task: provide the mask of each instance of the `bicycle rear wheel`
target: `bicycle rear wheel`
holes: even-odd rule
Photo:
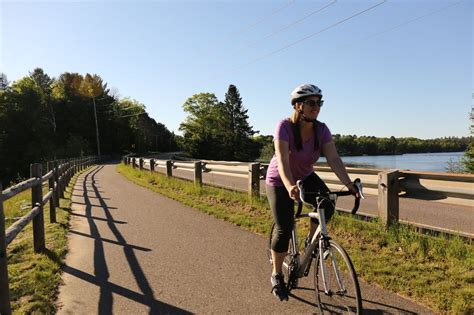
[[[362,301],[357,276],[352,263],[346,251],[336,242],[329,240],[329,252],[323,262],[326,267],[327,275],[327,287],[329,292],[326,293],[323,282],[323,277],[320,262],[320,256],[317,257],[314,272],[314,280],[316,300],[319,306],[321,313],[325,311],[331,314],[362,314]]]

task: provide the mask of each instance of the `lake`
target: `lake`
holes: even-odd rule
[[[382,169],[391,169],[408,170],[430,172],[448,172],[448,167],[450,162],[459,163],[465,152],[444,152],[442,153],[420,153],[397,155],[365,156],[353,156],[341,157],[344,162],[347,166]],[[317,162],[324,162],[327,161],[323,157]]]

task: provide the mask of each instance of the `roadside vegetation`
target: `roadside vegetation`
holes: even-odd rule
[[[15,314],[50,314],[55,313],[55,302],[61,280],[61,274],[60,270],[67,252],[67,234],[69,227],[71,189],[80,173],[77,173],[72,179],[69,187],[65,192],[65,198],[60,200],[60,206],[56,208],[56,223],[49,223],[49,203],[44,207],[46,252],[38,254],[34,253],[32,223],[28,224],[23,230],[7,248],[10,295],[12,311]],[[4,204],[5,217],[7,218],[6,227],[8,228],[14,221],[28,213],[31,209],[31,190],[27,190],[7,200]]]
[[[349,252],[359,276],[365,280],[411,298],[439,312],[449,314],[472,314],[474,310],[474,245],[458,237],[437,237],[424,235],[407,226],[395,226],[387,230],[379,221],[366,222],[344,215],[336,215],[328,227],[332,237],[342,244]],[[208,186],[199,187],[188,181],[175,178],[167,178],[162,174],[139,170],[120,164],[117,170],[130,180],[138,184],[182,203],[266,237],[272,221],[270,209],[265,198],[250,199],[247,194]],[[299,236],[302,240],[308,229],[308,220],[299,220]]]

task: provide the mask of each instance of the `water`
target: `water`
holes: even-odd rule
[[[445,152],[443,153],[419,153],[413,154],[393,155],[371,156],[355,156],[341,157],[344,162],[347,166],[352,166],[368,168],[385,169],[391,169],[408,170],[428,172],[448,172],[448,167],[450,162],[454,163],[455,166],[459,164],[465,152]],[[321,158],[318,162],[326,162],[325,158]]]

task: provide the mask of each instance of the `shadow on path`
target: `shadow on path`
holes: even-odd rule
[[[99,166],[86,174],[83,183],[83,195],[85,206],[85,214],[91,231],[90,235],[75,231],[69,231],[76,234],[94,239],[94,275],[89,274],[75,268],[65,265],[63,267],[63,271],[90,283],[94,284],[100,287],[100,295],[97,313],[102,314],[113,314],[113,292],[134,301],[149,306],[149,314],[161,314],[165,313],[180,314],[192,314],[183,309],[156,300],[152,289],[141,267],[135,254],[134,250],[150,251],[150,249],[145,248],[128,244],[125,239],[116,226],[117,221],[114,220],[104,198],[103,199],[96,185],[95,175],[105,166]],[[112,243],[118,245],[123,246],[124,253],[141,293],[136,292],[118,285],[109,282],[109,270],[105,258],[103,242]],[[95,217],[92,214],[92,206],[91,199],[99,200],[101,208],[104,212],[108,226],[118,241],[115,241],[101,238],[97,225],[94,221]]]
[[[410,311],[391,305],[377,302],[366,299],[364,299],[362,295],[362,299],[363,315],[375,315],[392,314],[392,312],[399,314],[413,315],[418,314]],[[297,296],[290,292],[290,296],[298,300],[299,301],[317,308],[319,306],[315,303],[307,300]],[[390,313],[385,310],[370,308],[372,309],[366,309],[364,306],[365,303],[369,303],[380,306],[390,309]],[[327,310],[328,306],[332,309],[336,308],[336,306],[323,301],[322,304],[323,310]],[[302,287],[298,287],[297,290],[314,291],[313,288]],[[319,293],[324,297],[324,292],[322,291]]]

